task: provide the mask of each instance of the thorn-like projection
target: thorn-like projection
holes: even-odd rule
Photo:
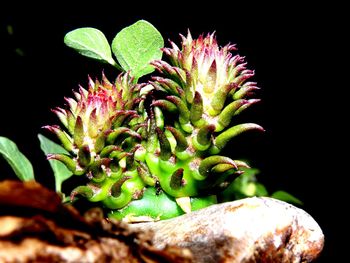
[[[150,64],[156,68],[159,72],[166,74],[170,77],[177,73],[172,69],[174,68],[167,63],[167,62],[160,60],[155,60],[150,63]],[[165,48],[163,48],[163,51],[165,52],[168,50]]]
[[[254,76],[254,74],[255,74],[253,70],[249,70],[248,69],[241,71],[241,74],[234,79],[234,83],[235,83],[239,86],[245,81],[250,78]]]
[[[104,181],[106,179],[106,175],[105,171],[101,168],[96,168],[98,169],[91,169],[87,175],[87,177],[91,180],[96,183],[100,183]]]
[[[222,191],[226,189],[234,180],[242,174],[245,172],[241,171],[237,171],[233,172],[227,171],[231,173],[224,175],[221,176],[226,177],[224,181],[223,181],[218,184],[217,183],[213,189],[215,193],[217,191]]]
[[[237,163],[236,166],[235,166],[231,164],[225,163],[222,163],[218,164],[211,168],[211,172],[214,173],[219,174],[224,173],[232,169],[234,169],[236,172],[238,165],[237,167]]]
[[[47,125],[42,127],[54,133],[58,138],[61,142],[64,148],[68,151],[72,151],[73,147],[73,145],[70,137],[63,131],[58,127],[60,126],[55,125],[49,126],[51,125]]]
[[[228,84],[222,88],[217,90],[212,99],[211,103],[212,109],[209,113],[211,116],[215,116],[219,114],[223,108],[228,94],[233,90],[237,88],[237,87],[236,83],[231,83],[229,84]]]
[[[160,128],[156,127],[156,131],[158,136],[160,147],[160,158],[164,161],[166,161],[170,159],[172,153],[171,152],[171,146],[167,138],[164,133]]]
[[[122,152],[123,150],[123,149],[115,145],[109,145],[105,147],[104,147],[102,151],[100,153],[100,157],[102,158],[109,157],[110,154],[115,151]]]
[[[109,158],[101,158],[103,159],[96,160],[91,164],[89,168],[90,170],[89,174],[86,175],[92,180],[97,183],[104,181],[106,177],[106,173],[103,167],[109,167],[110,162],[111,164],[111,159]]]
[[[75,174],[76,174],[77,166],[76,162],[70,157],[68,155],[62,154],[48,154],[47,157],[48,160],[56,160],[60,161],[64,164],[65,164],[68,169]]]
[[[181,131],[173,127],[169,126],[167,126],[166,129],[170,131],[173,135],[175,139],[177,144],[176,145],[176,149],[175,147],[176,152],[181,152],[187,149],[188,148],[188,144],[185,136]]]
[[[89,119],[88,128],[88,132],[89,136],[94,138],[95,137],[98,135],[98,123],[97,112],[97,108],[94,108],[90,114]]]
[[[92,198],[93,194],[93,190],[90,187],[86,186],[79,186],[72,190],[72,191],[70,195],[70,200],[73,201],[75,197],[75,196],[80,195],[88,199]]]
[[[238,168],[251,168],[246,162],[239,160],[234,160],[234,161]]]
[[[82,118],[79,115],[76,120],[75,126],[74,128],[74,132],[73,136],[74,142],[77,146],[77,147],[81,147],[83,145],[84,141],[84,127]]]
[[[108,167],[111,161],[111,159],[109,158],[100,158],[102,159],[95,160],[93,164],[91,166],[92,169],[96,168],[94,167],[99,167],[103,166]]]
[[[165,128],[164,127],[164,116],[162,110],[158,107],[154,107],[154,117],[155,115],[156,126],[160,128],[161,129]]]
[[[123,121],[120,125],[121,126],[128,126],[130,122],[131,124],[133,119],[137,119],[141,117],[136,113],[132,114],[131,114],[127,116],[122,116],[117,119],[118,122],[121,118]],[[114,125],[113,128],[120,127],[115,125]],[[115,123],[117,123],[116,121]]]
[[[122,126],[123,123],[128,117],[133,116],[138,116],[136,111],[132,110],[120,110],[116,115],[114,120],[113,121],[113,127],[118,127]]]
[[[102,85],[105,87],[110,87],[108,88],[112,89],[113,85],[107,78],[103,70],[102,72]]]
[[[203,150],[205,150],[210,146],[211,142],[211,137],[213,133],[215,130],[215,125],[211,124],[209,125],[207,125],[199,129],[198,133],[196,137],[196,141],[203,147],[206,148]]]
[[[67,111],[66,109],[66,113],[71,112],[71,111],[74,112],[76,111],[78,103],[73,98],[65,97],[64,98],[64,99],[68,105],[70,109],[70,111]],[[74,95],[77,92],[73,92]]]
[[[112,145],[117,138],[117,137],[123,134],[127,134],[138,139],[141,139],[141,136],[136,132],[128,128],[124,127],[119,127],[115,129],[112,132],[107,135],[107,143]]]
[[[216,132],[218,132],[230,125],[232,117],[234,116],[236,111],[243,105],[247,103],[248,103],[248,101],[243,99],[241,99],[233,102],[226,106],[220,114],[219,113],[218,119],[218,123],[217,127]]]
[[[95,141],[95,144],[94,149],[96,153],[98,153],[102,151],[105,146],[106,140],[106,134],[103,132],[101,132],[97,137]]]
[[[215,154],[221,151],[232,138],[246,131],[253,130],[257,130],[264,131],[264,129],[259,125],[252,123],[246,123],[244,124],[240,124],[232,127],[220,134],[215,140],[214,147],[212,147],[211,151],[214,155]]]
[[[256,103],[260,102],[260,99],[251,99],[247,101],[248,102],[243,105],[238,109],[236,111],[234,114],[234,115],[238,115],[239,114],[244,110],[248,108],[250,106]]]
[[[258,83],[252,82],[247,82],[239,89],[233,93],[233,100],[237,100],[245,98],[251,94],[255,92],[254,91],[261,89],[255,85]]]
[[[187,124],[190,120],[190,114],[189,110],[186,105],[179,97],[173,96],[167,96],[166,99],[170,101],[176,105],[178,109],[179,113],[179,122],[182,124]]]
[[[130,171],[136,169],[135,164],[135,153],[141,146],[142,145],[137,145],[131,149],[126,156],[126,162],[125,160],[126,169],[128,169]]]
[[[210,189],[214,189],[224,182],[229,183],[227,182],[231,182],[241,174],[241,171],[237,170],[237,167],[231,164],[223,163],[221,163],[214,166],[210,169],[210,173],[206,180],[206,186]]]
[[[157,147],[157,142],[156,123],[153,108],[151,108],[149,112],[149,127],[147,131],[147,143],[146,147],[148,152],[155,152],[155,151]]]
[[[155,89],[153,90],[161,91],[165,93],[171,93],[168,91],[157,82],[151,81],[148,83]]]
[[[68,128],[67,113],[67,111],[59,107],[54,108],[56,109],[51,109],[51,110],[59,119],[63,125],[67,128]]]
[[[132,178],[131,176],[124,176],[111,187],[111,195],[114,197],[119,197],[121,194],[122,189],[121,188],[124,182]]]
[[[217,72],[218,72],[216,60],[214,59],[211,64],[208,71],[208,76],[214,84],[216,82],[217,78]]]
[[[109,156],[111,158],[116,159],[114,160],[119,161],[125,157],[132,155],[132,153],[124,151],[125,150],[119,151],[120,150],[116,150],[112,152],[111,152]]]
[[[161,100],[158,100],[152,103],[151,106],[154,106],[159,107],[171,113],[176,113],[177,111],[177,106],[173,103],[167,100],[159,99]]]
[[[66,111],[67,115],[67,120],[68,126],[67,128],[70,134],[73,134],[74,133],[74,129],[76,121],[76,120],[72,112],[68,110]]]
[[[194,97],[193,102],[191,106],[190,115],[191,122],[196,126],[198,126],[200,120],[202,120],[203,108],[203,100],[201,94],[197,91],[196,90]]]
[[[170,187],[175,190],[181,188],[179,187],[183,186],[183,173],[184,169],[182,168],[180,168],[174,172],[171,176],[170,183]]]
[[[180,197],[175,199],[177,204],[178,204],[185,213],[190,213],[192,209],[191,208],[191,201],[190,197],[186,196],[188,197]]]
[[[88,145],[83,145],[83,146],[79,148],[78,155],[78,161],[80,166],[84,167],[88,166],[91,162],[92,158],[91,157],[91,152]]]
[[[142,129],[143,130],[148,127],[148,124],[146,123],[141,123],[139,124],[138,124],[132,127],[132,130],[138,132],[139,129]]]
[[[139,166],[137,168],[138,173],[144,183],[150,186],[155,186],[156,184],[156,178],[153,176],[149,170],[149,169],[145,163],[141,162],[139,162]]]
[[[235,163],[232,159],[229,158],[224,156],[214,155],[215,156],[211,156],[204,159],[199,166],[199,173],[203,176],[204,176],[208,177],[210,174],[213,167],[219,164],[229,164],[236,168],[237,170],[237,167]]]
[[[178,82],[183,82],[183,79],[180,72],[175,68],[170,65],[166,62],[161,60],[156,60],[150,63],[150,64],[156,67],[157,70],[165,74],[172,79]],[[166,52],[167,49],[162,49]]]
[[[194,96],[195,86],[196,84],[191,75],[189,71],[188,73],[187,69],[185,73],[186,75],[186,82],[184,86],[185,88],[185,94],[187,102],[187,103],[192,104],[193,100],[194,100]]]
[[[175,82],[173,80],[167,79],[160,77],[152,77],[152,80],[155,80],[157,84],[158,84],[168,93],[177,96],[181,96],[183,92],[179,85]],[[154,82],[151,82],[152,86]],[[157,89],[157,86],[154,87]]]

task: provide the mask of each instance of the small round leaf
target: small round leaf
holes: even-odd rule
[[[144,20],[140,20],[130,26],[123,29],[117,34],[112,43],[112,50],[118,61],[125,71],[130,71],[130,74],[137,79],[142,76],[150,73],[154,71],[154,69],[150,64],[151,61],[162,58],[162,53],[161,49],[164,45],[164,41],[158,30],[150,23]]]
[[[99,30],[94,28],[88,27],[80,28],[71,31],[64,36],[64,42],[67,46],[72,48],[82,55],[98,60],[108,63],[115,66],[116,62],[113,60],[111,50],[108,41],[103,33]]]

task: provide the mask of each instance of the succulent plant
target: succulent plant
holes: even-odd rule
[[[172,48],[164,48],[164,53],[169,56],[171,64],[161,60],[151,62],[164,77],[154,77],[151,83],[155,89],[162,94],[152,103],[155,119],[151,124],[155,126],[154,130],[159,143],[159,148],[155,139],[148,148],[146,160],[152,174],[158,174],[159,181],[163,190],[171,196],[178,197],[198,196],[203,193],[209,193],[225,187],[233,181],[240,173],[240,167],[248,167],[243,161],[233,160],[225,156],[218,155],[229,141],[242,132],[255,129],[264,130],[261,126],[251,123],[231,125],[231,118],[259,100],[255,99],[247,99],[251,92],[257,89],[256,83],[245,81],[254,75],[253,71],[245,69],[246,64],[239,55],[234,56],[229,52],[236,49],[232,44],[219,49],[214,35],[200,36],[197,40],[193,40],[189,32],[187,37],[182,36],[182,45],[181,50],[171,41]],[[161,122],[157,125],[157,119],[162,119],[163,110],[173,115],[165,123]]]
[[[75,175],[87,177],[90,181],[87,185],[78,186],[71,192],[71,199],[78,194],[82,195],[93,201],[101,201],[109,208],[117,209],[125,206],[134,198],[141,194],[145,184],[137,174],[134,155],[139,146],[142,136],[137,130],[142,129],[143,117],[139,115],[135,107],[142,99],[139,95],[141,85],[132,84],[132,79],[127,73],[119,75],[113,85],[103,73],[101,82],[89,79],[89,86],[87,90],[82,87],[79,88],[79,92],[74,92],[76,100],[72,98],[66,98],[69,109],[56,108],[52,111],[58,116],[65,128],[64,130],[57,126],[46,126],[44,127],[55,133],[64,147],[72,155],[58,154],[49,154],[47,159],[55,159],[64,163]]]
[[[72,201],[78,194],[93,202],[102,202],[111,218],[122,219],[131,222],[165,219],[193,211],[217,202],[216,196],[230,185],[235,178],[241,174],[248,165],[244,162],[219,154],[230,140],[243,132],[250,130],[264,130],[261,126],[253,123],[237,124],[233,125],[232,118],[259,100],[249,98],[258,88],[255,82],[248,81],[255,73],[247,68],[243,57],[230,53],[237,50],[234,45],[219,46],[213,33],[194,40],[188,31],[187,37],[181,35],[182,40],[181,49],[170,40],[171,47],[161,49],[170,62],[157,58],[151,57],[147,65],[151,64],[159,73],[147,82],[138,84],[132,69],[120,74],[114,82],[110,82],[103,73],[101,82],[89,79],[88,89],[80,87],[78,92],[74,92],[75,98],[66,98],[68,109],[58,108],[53,110],[63,124],[64,128],[54,125],[45,127],[56,135],[69,154],[49,154],[47,158],[61,161],[76,175],[86,178],[70,194]],[[108,58],[109,64],[116,64]]]

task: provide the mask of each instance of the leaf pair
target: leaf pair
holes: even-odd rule
[[[130,73],[136,80],[141,77],[154,71],[154,69],[150,64],[151,61],[162,58],[162,53],[161,49],[164,45],[164,41],[158,30],[151,24],[144,20],[140,20],[130,26],[123,29],[113,39],[111,48],[104,34],[99,30],[91,27],[79,28],[66,34],[64,41],[66,45],[74,49],[82,55],[110,64],[123,71],[130,71]],[[112,51],[117,59],[118,63],[112,58]]]
[[[2,155],[9,164],[15,173],[18,178],[23,181],[35,180],[33,168],[31,162],[20,151],[15,143],[11,140],[5,137],[0,137],[0,155]],[[55,184],[56,192],[61,192],[61,187],[63,182],[72,176],[72,172],[68,170],[64,164],[56,160],[49,160],[50,165],[54,173],[55,179]],[[40,143],[41,148],[45,154],[52,153],[62,153],[67,154],[68,152],[64,148],[57,144],[53,142],[44,136],[40,134],[38,136]]]

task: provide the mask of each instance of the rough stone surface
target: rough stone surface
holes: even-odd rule
[[[141,262],[150,263],[166,262],[170,263],[185,262],[192,262],[190,250],[172,246],[158,249],[153,246],[151,240],[151,234],[145,232],[131,231],[126,224],[109,222],[103,218],[103,213],[101,209],[95,208],[90,210],[82,217],[78,211],[71,206],[63,205],[59,196],[54,192],[49,190],[34,182],[2,181],[0,185],[0,262],[29,262],[104,263],[121,262],[130,263],[137,263]]]
[[[270,198],[258,198],[254,197],[216,205],[172,219],[151,223],[142,223],[131,225],[133,230],[150,230],[154,232],[153,243],[160,249],[170,245],[176,245],[184,248],[188,248],[192,251],[195,262],[203,263],[220,262],[310,262],[317,258],[323,248],[324,238],[322,231],[315,220],[303,210],[287,203]]]

